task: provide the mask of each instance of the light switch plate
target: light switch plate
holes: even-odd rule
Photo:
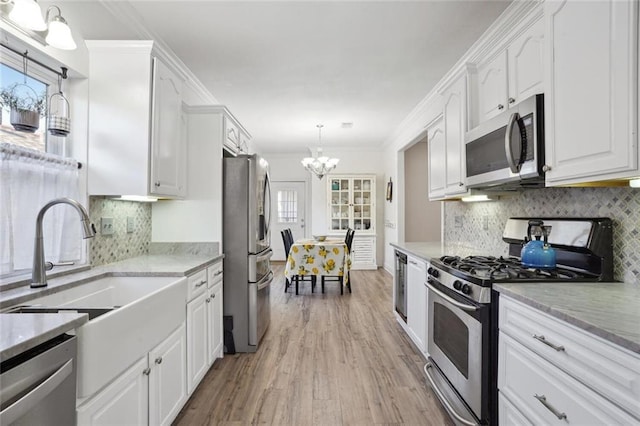
[[[114,234],[113,218],[106,217],[102,217],[101,220],[100,231],[101,235],[110,235]]]
[[[129,215],[126,219],[126,232],[129,233],[133,233],[135,229],[135,218],[130,216]]]

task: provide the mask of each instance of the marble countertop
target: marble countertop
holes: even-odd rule
[[[634,352],[640,355],[640,286],[628,283],[614,282],[574,282],[570,283],[534,283],[494,284],[493,289],[505,295],[516,299],[566,322]]]
[[[154,254],[129,259],[48,279],[48,287],[33,289],[26,283],[22,286],[0,292],[0,311],[16,305],[27,304],[29,300],[59,292],[72,287],[78,286],[98,278],[110,276],[187,276],[222,259],[225,255],[161,254]],[[77,327],[87,321],[86,315],[65,313],[51,314],[0,314],[0,359],[3,360],[29,349],[51,338]]]
[[[428,261],[432,258],[440,257],[446,254],[446,252],[444,244],[440,242],[403,242],[401,243],[390,243],[390,245],[408,254],[416,256],[424,260]]]

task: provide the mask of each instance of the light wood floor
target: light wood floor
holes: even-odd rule
[[[291,425],[370,425],[374,424],[399,425],[452,425],[433,393],[425,385],[422,369],[424,362],[392,315],[392,278],[386,271],[352,271],[353,293],[341,295],[337,283],[327,283],[324,294],[310,292],[310,282],[301,283],[300,294],[284,293],[283,263],[273,265],[276,278],[271,290],[272,320],[256,354],[227,355],[216,361],[175,421],[176,425],[233,425],[256,424]]]

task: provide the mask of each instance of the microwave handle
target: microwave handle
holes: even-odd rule
[[[505,152],[508,164],[510,169],[512,173],[519,173],[521,164],[521,163],[518,159],[518,162],[514,161],[514,155],[512,149],[511,136],[514,125],[517,125],[520,118],[519,114],[515,111],[510,117],[506,128],[505,139]]]

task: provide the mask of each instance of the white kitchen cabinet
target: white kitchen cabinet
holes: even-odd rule
[[[431,200],[443,199],[445,195],[446,185],[446,140],[442,115],[430,124],[427,128],[428,160],[429,169],[428,170],[428,198]]]
[[[208,370],[208,348],[207,343],[208,331],[207,322],[208,318],[207,307],[208,293],[202,293],[187,304],[187,383],[188,393],[191,394],[195,389]]]
[[[427,353],[427,290],[425,286],[425,282],[427,278],[427,265],[425,261],[412,256],[408,254],[407,259],[407,324],[410,336],[418,348],[425,354]]]
[[[207,290],[209,299],[207,312],[208,336],[208,366],[212,365],[216,359],[223,357],[223,275],[222,262],[218,262],[208,268],[208,279],[209,285]]]
[[[355,229],[356,234],[375,234],[376,212],[376,179],[374,175],[331,175],[327,180],[328,202],[329,232],[345,231],[349,228]]]
[[[77,410],[78,425],[119,425],[123,424],[150,425],[168,425],[173,421],[186,401],[185,350],[185,323],[172,332],[166,339],[137,361],[102,390],[88,400],[81,403]]]
[[[186,194],[186,142],[184,138],[184,119],[182,109],[182,94],[184,77],[164,59],[162,52],[155,48],[153,41],[86,41],[89,52],[89,93],[88,158],[88,191],[90,195],[149,195],[165,197],[180,197]]]
[[[544,3],[547,39],[546,91],[545,96],[545,135],[546,163],[551,169],[545,174],[547,186],[578,183],[634,176],[638,173],[637,119],[638,76],[637,72],[638,50],[638,2],[613,0],[592,2],[551,0]]]
[[[187,399],[186,356],[186,330],[184,323],[162,343],[149,353],[148,360],[151,371],[149,375],[149,425],[170,425],[179,413]]]
[[[359,231],[355,231],[354,237],[351,250],[351,270],[377,270],[376,249],[376,236],[369,234],[360,234]]]
[[[198,106],[189,106],[185,107],[186,113],[190,115],[204,115],[208,117],[206,135],[210,142],[216,144],[221,143],[224,150],[230,155],[235,156],[239,154],[248,154],[248,148],[251,138],[250,133],[245,129],[237,118],[223,105],[202,105]]]
[[[499,310],[499,345],[498,384],[501,404],[508,402],[500,411],[512,412],[511,417],[523,416],[532,424],[546,424],[558,420],[550,408],[566,415],[568,423],[629,424],[637,423],[640,419],[640,390],[633,384],[640,382],[640,356],[529,306],[501,294]],[[508,424],[505,418],[501,417],[501,424]]]
[[[470,96],[474,96],[472,119],[472,128],[488,120],[531,96],[544,92],[544,25],[542,19],[538,18],[527,27],[517,30],[521,31],[509,45],[498,51],[489,59],[477,65],[474,79],[475,89]]]
[[[188,394],[192,394],[215,360],[222,357],[223,351],[223,315],[222,304],[223,300],[222,291],[223,263],[220,261],[195,273],[188,278],[189,289],[188,302],[186,306],[187,328],[187,386]]]

